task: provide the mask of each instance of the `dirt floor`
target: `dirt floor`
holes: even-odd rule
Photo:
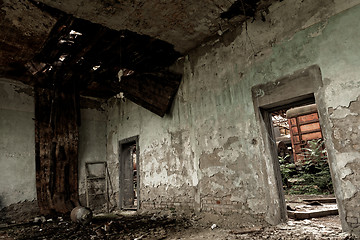
[[[89,225],[84,226],[71,222],[68,216],[46,217],[36,216],[34,212],[29,212],[19,213],[17,207],[12,207],[10,212],[0,211],[1,216],[0,225],[0,239],[72,239],[96,240],[97,239],[129,239],[133,240],[148,239],[179,239],[183,240],[210,239],[300,239],[358,239],[349,234],[342,232],[339,216],[335,215],[325,217],[300,220],[295,220],[291,219],[286,223],[275,226],[269,226],[263,227],[260,223],[247,221],[247,219],[237,219],[247,224],[233,226],[231,219],[218,215],[199,213],[182,213],[173,211],[149,212],[138,213],[129,211],[127,212],[117,212],[110,214],[97,215]],[[299,199],[295,198],[287,201],[288,203],[299,202]],[[30,206],[32,203],[25,203]]]

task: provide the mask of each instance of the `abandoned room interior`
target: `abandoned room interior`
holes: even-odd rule
[[[0,239],[317,239],[356,239],[360,233],[360,0],[206,0],[200,1],[124,0],[0,0]]]

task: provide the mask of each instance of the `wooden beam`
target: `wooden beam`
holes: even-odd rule
[[[42,214],[47,214],[54,212],[66,213],[72,210],[78,203],[78,129],[79,107],[76,89],[72,92],[66,92],[59,90],[51,90],[35,88],[35,143],[36,165],[36,178],[37,198],[39,207]]]
[[[125,97],[156,114],[162,117],[168,112],[171,106],[173,100],[180,84],[181,79],[181,75],[173,73],[167,72],[159,72],[157,73],[135,73],[129,76],[123,77],[120,82],[120,88],[122,92],[124,92]]]

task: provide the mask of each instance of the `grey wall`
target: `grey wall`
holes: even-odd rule
[[[107,161],[106,158],[106,114],[101,108],[88,108],[84,105],[81,110],[81,125],[79,131],[79,193],[81,197],[80,197],[84,206],[86,204],[85,197],[85,162],[92,162]],[[95,206],[100,207],[98,202],[94,205],[94,202],[91,197],[90,205]],[[102,170],[96,167],[94,173],[98,173]],[[94,183],[102,187],[105,183]],[[90,185],[93,186],[93,183]]]
[[[32,200],[36,198],[35,179],[35,158],[34,115],[34,104],[33,97],[28,95],[32,93],[32,89],[22,84],[0,78],[0,208],[4,207],[16,202],[27,200]]]
[[[244,28],[222,36],[192,51],[183,61],[183,79],[170,114],[160,118],[128,101],[114,99],[109,102],[107,133],[107,158],[112,167],[114,182],[118,182],[117,175],[118,169],[117,145],[119,140],[136,135],[140,135],[140,191],[143,208],[191,207],[205,211],[235,213],[239,216],[249,216],[275,224],[280,221],[280,199],[275,185],[276,181],[272,159],[265,145],[259,122],[255,116],[251,87],[274,81],[315,64],[321,68],[323,86],[315,91],[316,100],[323,113],[322,120],[327,146],[330,150],[330,162],[344,230],[354,230],[358,232],[360,210],[355,203],[359,201],[358,193],[359,169],[357,163],[360,159],[358,146],[359,134],[359,110],[358,106],[360,81],[360,58],[358,52],[360,27],[357,20],[360,13],[359,1],[302,1],[298,0],[277,2],[271,6],[265,22],[258,20],[247,24],[247,32]]]
[[[79,131],[79,178],[81,185],[80,189],[80,193],[83,193],[85,190],[83,185],[85,177],[85,162],[89,162],[106,161],[106,116],[104,112],[94,109],[87,108],[85,109],[81,109],[81,125]]]

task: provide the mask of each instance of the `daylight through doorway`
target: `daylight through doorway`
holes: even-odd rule
[[[321,129],[317,107],[313,98],[307,101],[284,106],[280,106],[273,110],[269,110],[274,134],[273,139],[276,143],[276,150],[279,163],[287,210],[288,217],[297,219],[301,219],[326,215],[332,215],[337,214],[337,208],[328,161],[326,149]]]

